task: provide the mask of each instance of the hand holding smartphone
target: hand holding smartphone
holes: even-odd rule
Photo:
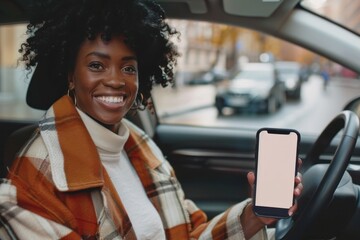
[[[294,181],[297,170],[298,148],[300,139],[300,135],[296,130],[290,129],[268,128],[263,128],[258,130],[256,137],[257,137],[256,146],[256,169],[255,173],[256,177],[255,181],[254,208],[255,214],[259,216],[277,218],[285,218],[289,217],[288,210],[294,203],[294,198],[293,194],[294,188]]]

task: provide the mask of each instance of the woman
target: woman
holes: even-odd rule
[[[151,86],[155,83],[165,86],[171,82],[178,52],[169,39],[178,33],[164,21],[164,14],[160,6],[150,0],[97,0],[55,1],[38,7],[28,27],[28,40],[21,46],[22,58],[28,70],[37,65],[28,90],[28,102],[31,106],[49,108],[39,123],[39,128],[23,148],[9,171],[8,177],[0,186],[0,200],[2,225],[0,237],[6,239],[200,239],[228,239],[232,237],[238,239],[266,239],[266,224],[273,223],[275,219],[256,217],[253,212],[250,199],[236,205],[221,215],[208,222],[204,213],[191,201],[186,199],[171,167],[154,143],[140,130],[124,118],[130,109],[145,106],[150,96]],[[301,178],[296,178],[295,197],[301,193]],[[250,185],[254,183],[254,176],[251,172],[248,176]],[[296,204],[289,211],[296,211]]]

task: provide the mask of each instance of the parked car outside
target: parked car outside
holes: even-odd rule
[[[283,83],[284,81],[286,95],[287,97],[292,99],[299,100],[301,97],[302,82],[303,82],[302,76],[301,65],[298,63],[294,61],[278,61],[274,63],[276,68],[279,78]]]
[[[254,113],[275,113],[285,102],[285,90],[283,82],[280,81],[273,64],[271,63],[247,63],[242,68],[240,72],[232,79],[228,81],[228,84],[219,85],[216,95],[215,104],[219,114],[222,115],[224,108],[231,108],[237,111],[244,110]]]
[[[203,85],[217,83],[227,78],[229,74],[226,71],[214,68],[213,69],[202,71],[195,73],[193,78],[187,83],[190,85]]]

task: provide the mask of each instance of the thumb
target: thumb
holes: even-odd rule
[[[251,198],[253,196],[254,188],[255,180],[255,176],[254,172],[250,172],[247,174],[248,184],[249,182],[251,193],[250,191],[251,195],[250,194]]]

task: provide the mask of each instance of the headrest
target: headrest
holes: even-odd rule
[[[67,91],[68,85],[66,80],[62,81],[56,81],[56,73],[52,72],[50,66],[54,66],[55,63],[43,60],[44,61],[39,61],[32,76],[27,92],[26,99],[27,104],[31,107],[37,109],[42,110],[46,110],[58,99],[64,95]]]

